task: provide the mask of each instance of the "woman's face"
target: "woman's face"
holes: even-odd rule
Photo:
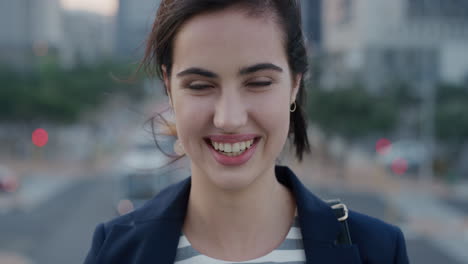
[[[282,149],[287,137],[290,119],[290,105],[295,99],[301,76],[292,76],[289,69],[281,29],[271,17],[251,18],[238,9],[232,8],[221,11],[199,15],[186,22],[175,37],[172,74],[169,79],[165,73],[165,83],[169,93],[174,111],[178,137],[191,161],[192,175],[197,175],[223,189],[231,190],[244,188],[268,171],[273,171],[275,161]]]

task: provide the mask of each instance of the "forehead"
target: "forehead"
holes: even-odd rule
[[[180,29],[174,41],[173,65],[174,69],[196,66],[204,66],[218,69],[221,71],[230,67],[236,70],[240,67],[261,62],[267,62],[279,64],[287,63],[282,31],[271,15],[263,15],[259,17],[248,16],[245,11],[234,8],[229,8],[225,10],[198,15],[186,22]]]

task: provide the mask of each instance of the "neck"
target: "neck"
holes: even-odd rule
[[[192,168],[192,182],[186,219],[184,225],[184,232],[190,240],[193,247],[198,242],[200,252],[215,252],[211,255],[228,257],[228,253],[238,252],[244,254],[251,249],[258,249],[264,247],[263,251],[269,252],[282,242],[292,223],[294,215],[295,203],[294,198],[287,188],[276,180],[274,166],[255,178],[250,185],[240,190],[223,190],[211,183],[206,175],[198,174]],[[261,255],[261,252],[252,252],[251,255]]]

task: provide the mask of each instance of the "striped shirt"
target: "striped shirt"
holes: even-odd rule
[[[251,260],[240,262],[232,262],[215,259],[202,254],[192,247],[186,236],[182,232],[179,242],[176,255],[175,264],[235,264],[240,263],[263,264],[277,263],[292,264],[304,264],[306,259],[302,239],[298,216],[296,211],[294,222],[289,231],[284,241],[276,249],[261,257]]]

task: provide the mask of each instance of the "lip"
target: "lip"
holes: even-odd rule
[[[235,135],[211,135],[205,138],[206,139],[208,139],[212,141],[223,143],[234,143],[243,141],[247,141],[253,139],[255,139],[259,137],[259,135],[255,134],[237,134]]]
[[[251,159],[255,152],[259,141],[261,139],[257,137],[253,137],[254,141],[251,147],[245,151],[240,155],[232,157],[227,156],[220,153],[216,150],[214,148],[208,140],[206,142],[215,160],[219,163],[226,166],[238,166],[243,164],[247,162]],[[237,142],[239,141],[235,141],[233,142]],[[241,141],[244,140],[243,138]],[[235,139],[238,140],[238,138]]]

